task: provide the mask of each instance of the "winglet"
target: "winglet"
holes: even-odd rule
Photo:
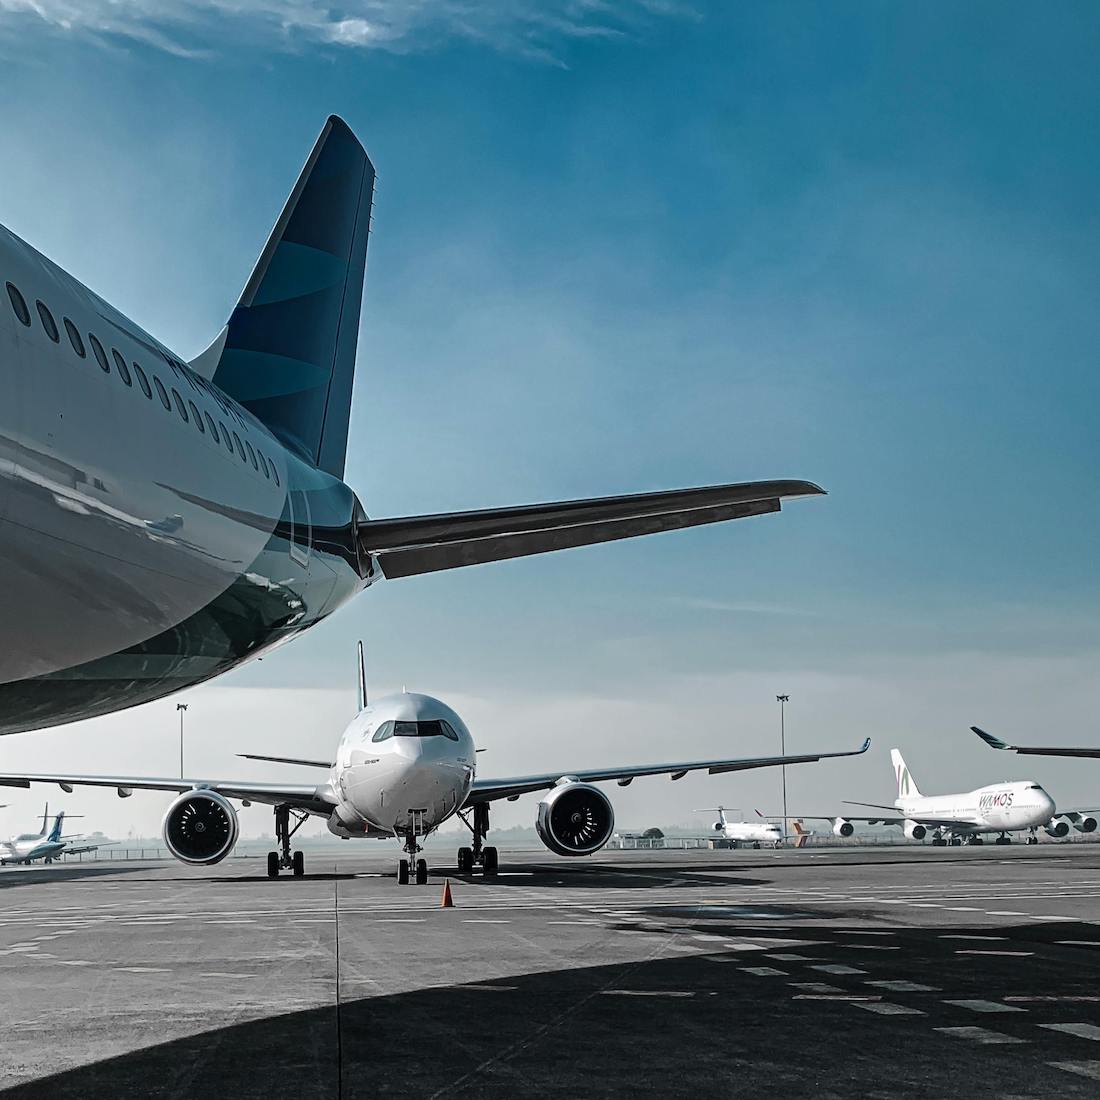
[[[871,738],[867,737],[863,743],[862,746],[855,754],[861,754],[867,752],[871,744]]]
[[[992,735],[976,726],[971,726],[971,730],[990,747],[1000,750],[1010,750],[1014,748],[1002,740]]]

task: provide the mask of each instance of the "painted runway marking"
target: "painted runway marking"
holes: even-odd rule
[[[769,959],[784,962],[812,962],[812,958],[798,954],[790,953],[774,953],[767,956]]]
[[[172,971],[167,968],[163,968],[136,966],[125,966],[121,967],[113,967],[112,970],[130,973],[171,973]]]
[[[1060,945],[1085,946],[1100,946],[1100,941],[1080,940],[1060,940],[1055,942]]]
[[[945,1000],[943,1003],[962,1008],[978,1013],[992,1014],[997,1013],[1009,1013],[1022,1012],[1026,1010],[1007,1004],[978,999],[960,999],[956,1000]]]
[[[470,918],[468,919],[462,919],[462,923],[487,924],[507,924],[512,922],[506,919],[492,919]]]
[[[1087,1023],[1063,1023],[1061,1024],[1044,1024],[1038,1025],[1045,1029],[1067,1034],[1077,1037],[1100,1042],[1100,1027]]]
[[[1028,951],[999,950],[991,949],[960,949],[955,951],[955,954],[960,955],[998,956],[1017,957],[1029,957],[1034,955],[1034,952]]]
[[[1027,915],[1025,913],[1016,911],[987,911],[987,915],[996,916],[1018,917]]]
[[[803,990],[808,993],[812,993],[820,995],[832,995],[841,994],[845,992],[838,987],[823,983],[817,983],[811,982],[807,983],[791,982],[789,984],[794,988]]]
[[[905,980],[877,980],[864,983],[871,986],[901,993],[910,992],[939,992],[939,988]]]
[[[601,995],[614,996],[649,997],[688,998],[696,996],[693,991],[634,990],[600,990]]]
[[[1005,940],[1008,937],[993,935],[965,934],[943,934],[939,938],[949,940],[1000,941]]]
[[[1100,1003],[1100,996],[1094,995],[1066,995],[1062,996],[1052,995],[1011,995],[1004,998],[1005,1002],[1024,1003]]]
[[[971,1026],[963,1027],[939,1027],[932,1029],[950,1037],[965,1039],[988,1045],[1025,1044],[1026,1040],[1007,1035],[979,1027]]]
[[[826,973],[838,975],[862,975],[867,973],[867,971],[841,964],[818,964],[810,968],[816,970]]]
[[[1058,1069],[1081,1076],[1100,1081],[1100,1061],[1084,1061],[1082,1062],[1051,1062],[1046,1064]]]
[[[744,967],[743,972],[759,976],[785,976],[786,972],[779,969],[768,967]]]
[[[926,1015],[921,1010],[888,1002],[858,1003],[855,1005],[863,1010],[883,1015]]]

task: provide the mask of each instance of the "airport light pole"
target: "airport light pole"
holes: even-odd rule
[[[781,765],[782,785],[783,836],[783,843],[786,847],[788,832],[787,796],[786,783],[786,766]],[[776,700],[780,703],[781,719],[781,756],[785,756],[785,704],[789,699],[789,695],[776,695]]]
[[[189,704],[177,703],[176,708],[179,714],[180,726],[180,777],[184,779],[184,717]]]

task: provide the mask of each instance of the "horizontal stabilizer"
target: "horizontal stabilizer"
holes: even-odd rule
[[[414,517],[364,521],[357,530],[362,552],[376,556],[386,578],[397,578],[680,529],[779,511],[784,498],[824,494],[824,490],[809,482],[785,480],[747,483]]]

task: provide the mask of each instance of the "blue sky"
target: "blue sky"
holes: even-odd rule
[[[311,142],[329,111],[346,117],[379,168],[347,476],[373,516],[392,515],[767,477],[809,477],[831,494],[755,521],[384,585],[278,655],[197,693],[196,751],[208,771],[236,766],[224,752],[225,732],[302,751],[334,739],[336,729],[289,729],[271,684],[328,691],[336,727],[350,700],[353,639],[367,641],[373,680],[466,700],[496,770],[757,749],[774,738],[774,693],[791,691],[798,745],[876,738],[882,757],[807,778],[802,798],[884,795],[887,746],[902,743],[925,787],[988,781],[995,757],[962,737],[971,721],[1011,734],[1091,734],[1100,604],[1096,494],[1100,154],[1092,133],[1100,102],[1100,20],[1093,5],[845,5],[489,0],[423,6],[351,0],[337,11],[308,0],[245,2],[0,0],[1,219],[185,356],[197,353],[224,321]],[[18,744],[29,765],[47,744],[89,753],[88,769],[108,767],[112,730],[171,729],[173,702]],[[628,812],[671,820],[716,796],[685,784],[624,791]],[[1078,801],[1097,798],[1098,780],[1051,761],[1040,776]]]

